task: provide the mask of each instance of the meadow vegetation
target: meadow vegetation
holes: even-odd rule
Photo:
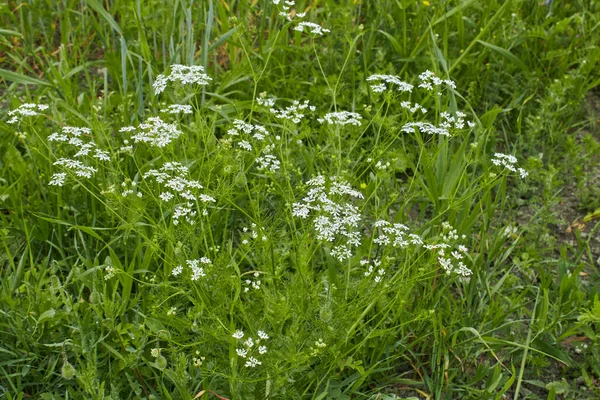
[[[592,399],[600,397],[600,105],[600,3],[594,1],[464,0],[134,0],[9,0],[0,5],[0,399],[40,399]]]

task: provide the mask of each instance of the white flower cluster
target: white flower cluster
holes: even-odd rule
[[[143,196],[142,192],[137,191],[137,182],[133,181],[129,182],[125,181],[120,184],[123,189],[121,193],[122,197],[134,196],[134,195],[140,198]]]
[[[264,355],[268,350],[265,345],[260,345],[261,341],[270,339],[269,337],[264,331],[260,330],[258,332],[258,338],[254,339],[250,337],[243,342],[243,348],[237,348],[236,352],[239,357],[246,359],[245,367],[255,367],[263,363],[253,356],[257,353],[260,355]],[[244,337],[244,333],[242,330],[238,330],[231,336],[238,340],[242,340]]]
[[[421,82],[418,87],[423,88],[429,91],[433,91],[434,87],[438,87],[444,84],[454,89],[456,88],[454,81],[447,79],[441,79],[435,76],[433,72],[427,70],[420,74],[419,78]]]
[[[122,152],[128,153],[131,154],[133,153],[133,146],[131,145],[130,144],[128,139],[124,139],[123,142],[124,146],[122,146],[118,149]]]
[[[189,105],[177,104],[172,104],[174,105],[169,105],[166,109],[162,109],[161,112],[172,114],[180,114],[178,113],[187,114],[192,114],[193,112],[192,107]]]
[[[323,36],[323,33],[328,33],[331,31],[328,29],[324,28],[317,24],[311,22],[301,21],[294,29],[295,31],[304,32],[304,28],[308,28],[307,29],[311,34],[319,36]]]
[[[92,157],[102,161],[110,161],[110,157],[108,152],[98,148],[95,142],[91,141],[85,141],[80,137],[92,135],[90,128],[78,127],[64,126],[61,133],[55,132],[48,136],[48,141],[53,142],[61,142],[75,147],[78,151],[72,156],[76,159],[64,158],[60,158],[53,164],[72,170],[76,176],[90,178],[97,172],[97,169],[84,163],[79,159],[90,155],[93,149],[94,151]],[[48,184],[54,186],[63,186],[67,176],[66,172],[56,172],[52,177]]]
[[[91,178],[94,173],[98,172],[96,168],[89,166],[80,161],[67,158],[61,158],[55,161],[53,165],[62,166],[68,169],[74,170],[75,175],[80,177]],[[66,173],[55,173],[49,183],[51,185],[55,185],[62,186],[66,177]]]
[[[262,283],[260,279],[250,280],[252,279],[247,279],[244,281],[245,285],[244,292],[246,293],[250,291],[251,289],[258,290],[260,289]],[[253,272],[255,273],[253,274],[254,278],[257,278],[261,275],[257,272]]]
[[[274,150],[275,144],[265,146],[263,150],[263,155],[256,158],[256,161],[258,165],[257,169],[261,171],[266,170],[273,173],[277,171],[280,167],[280,162],[275,155],[270,153]]]
[[[321,123],[327,122],[330,125],[346,125],[351,124],[357,126],[361,125],[360,121],[362,118],[360,114],[353,112],[343,111],[338,112],[334,112],[326,114],[323,118],[319,118],[318,121]]]
[[[212,79],[206,73],[205,75],[204,67],[200,66],[187,66],[179,64],[171,65],[171,71],[169,75],[164,75],[162,74],[158,75],[153,85],[155,94],[159,94],[164,91],[169,81],[174,82],[179,82],[184,85],[189,84],[197,84],[203,86],[207,85]]]
[[[194,281],[206,276],[206,274],[203,267],[200,267],[200,264],[205,265],[212,265],[212,261],[206,257],[202,257],[199,259],[186,260],[186,264],[191,270],[191,280]],[[184,266],[180,265],[172,270],[172,276],[179,276],[183,271],[183,267]]]
[[[9,124],[14,124],[21,121],[21,117],[28,117],[40,115],[38,111],[43,111],[47,110],[50,106],[44,104],[24,103],[17,108],[8,112],[8,116],[11,118],[6,122]]]
[[[313,226],[317,234],[317,239],[331,242],[342,241],[342,243],[332,249],[331,254],[340,261],[350,258],[352,255],[350,245],[359,246],[361,241],[361,234],[356,230],[361,219],[359,208],[349,203],[340,203],[335,201],[335,197],[346,196],[362,199],[364,198],[361,193],[353,189],[344,181],[337,177],[331,178],[329,190],[326,185],[326,179],[322,176],[318,176],[306,182],[310,189],[301,202],[293,203],[292,215],[305,219],[309,217],[311,213],[316,214],[313,220]]]
[[[420,110],[424,115],[427,111],[427,109],[426,109],[419,104],[417,103],[411,104],[411,102],[407,101],[402,101],[400,104],[401,107],[408,110],[413,114],[418,110]]]
[[[176,194],[188,202],[183,205],[176,205],[172,218],[176,226],[181,218],[185,218],[188,223],[194,224],[194,218],[197,214],[193,207],[193,201],[199,200],[205,203],[217,201],[213,198],[205,194],[197,195],[193,192],[204,187],[197,181],[187,179],[188,168],[177,162],[167,162],[158,170],[150,170],[143,175],[144,179],[153,178],[157,183],[162,185],[165,189],[158,197],[165,202],[172,200]]]
[[[406,133],[414,133],[414,129],[418,129],[419,132],[426,133],[432,135],[437,134],[435,135],[450,136],[450,132],[446,128],[442,127],[436,127],[436,126],[426,122],[411,122],[404,125],[401,130]]]
[[[373,241],[373,242],[382,246],[386,246],[391,244],[392,247],[399,248],[405,248],[410,245],[422,245],[423,242],[420,236],[409,232],[409,228],[403,224],[397,223],[393,224],[384,220],[375,221],[374,227],[377,228],[378,236]]]
[[[311,356],[316,356],[323,351],[327,346],[327,345],[323,340],[322,338],[317,338],[319,339],[314,342],[314,347],[310,347],[311,352]]]
[[[262,141],[271,134],[261,125],[253,125],[245,122],[241,120],[234,120],[233,123],[234,127],[228,130],[227,134],[231,136],[238,136],[243,133],[250,135],[255,139],[259,141]]]
[[[271,97],[267,99],[267,93],[262,91],[256,99],[257,103],[262,106],[267,107],[273,107],[275,103],[275,99]]]
[[[74,157],[78,158],[84,156],[88,156],[90,152],[95,149],[93,157],[103,161],[110,161],[110,156],[107,152],[98,148],[95,142],[91,141],[85,141],[80,138],[83,135],[87,136],[91,135],[91,130],[88,128],[66,126],[62,128],[62,133],[55,132],[48,136],[48,140],[51,142],[63,142],[75,146],[78,150]]]
[[[430,250],[437,250],[438,257],[438,261],[447,274],[455,273],[464,277],[471,275],[472,271],[464,264],[463,259],[467,256],[469,251],[467,247],[459,243],[459,240],[467,239],[465,235],[459,236],[456,230],[449,223],[445,222],[442,224],[443,232],[440,236],[441,242],[442,243],[426,245],[424,247]]]
[[[83,127],[79,127],[63,126],[61,134],[55,132],[48,136],[48,140],[50,141],[65,142],[69,142],[70,138],[69,135],[72,137],[81,137],[82,135],[87,136],[91,135],[91,129]],[[74,142],[69,144],[75,144]]]
[[[117,271],[118,270],[111,265],[106,265],[105,270],[104,280],[109,280],[113,278],[116,275]]]
[[[374,92],[379,93],[384,92],[388,88],[386,84],[391,84],[397,86],[397,90],[401,92],[412,92],[413,85],[400,80],[398,76],[388,75],[375,74],[370,76],[366,79],[368,82],[379,81],[384,81],[377,84],[372,84],[371,88]]]
[[[228,135],[233,136],[239,136],[243,134],[249,135],[249,137],[256,141],[261,142],[265,141],[267,138],[271,140],[270,134],[262,125],[253,125],[240,120],[233,120],[234,127],[228,130]],[[266,145],[261,151],[262,155],[256,158],[259,170],[265,170],[275,173],[280,167],[280,161],[272,153],[276,146],[272,142]],[[237,145],[247,151],[252,151],[253,147],[249,141],[245,140],[239,140]],[[279,139],[279,135],[275,139]]]
[[[255,240],[259,237],[259,233],[263,230],[259,228],[258,229],[256,224],[252,222],[251,227],[252,228],[244,227],[242,228],[244,234],[246,234],[250,233],[250,237]],[[261,235],[261,239],[262,241],[266,241],[267,240],[267,236],[262,231]],[[244,239],[241,243],[245,245],[249,243],[248,239]]]
[[[295,5],[295,1],[291,0],[284,0],[284,2],[282,6],[282,11],[279,12],[279,15],[285,18],[289,21],[291,21],[295,18],[303,18],[306,14],[305,12],[299,13],[294,13],[290,12],[290,8],[294,6]],[[273,0],[273,4],[278,5],[279,5],[280,1],[281,0]]]
[[[280,109],[270,108],[270,112],[277,118],[289,120],[296,124],[297,124],[306,116],[301,112],[308,108],[309,110],[314,112],[317,107],[310,105],[308,100],[302,102],[295,100],[291,106],[289,106],[282,110]]]
[[[440,124],[441,127],[447,129],[454,128],[459,129],[463,129],[465,125],[465,120],[466,114],[460,111],[456,111],[455,116],[453,116],[447,112],[443,112],[439,115],[444,119]],[[472,121],[467,121],[468,128],[473,128],[475,125]]]
[[[54,173],[51,178],[51,179],[48,183],[49,185],[54,186],[63,186],[66,179],[66,173],[62,172],[63,173]]]
[[[382,264],[380,260],[376,259],[369,261],[368,259],[364,259],[360,261],[361,266],[368,267],[366,273],[365,271],[363,276],[368,277],[374,274],[374,279],[375,283],[380,283],[385,275],[385,268],[379,268]]]
[[[495,153],[493,158],[491,160],[492,163],[497,166],[503,166],[512,172],[518,172],[521,178],[524,179],[528,176],[528,172],[522,168],[515,167],[517,160],[514,156],[501,153]]]
[[[376,169],[384,171],[391,166],[390,162],[384,162],[380,160],[378,160],[375,166]]]
[[[206,358],[207,357],[201,356],[200,357],[200,353],[197,349],[195,353],[197,357],[193,357],[193,363],[194,367],[198,368],[201,367]]]
[[[118,131],[122,133],[138,131],[132,137],[135,143],[142,142],[147,143],[151,146],[155,146],[161,148],[166,146],[183,134],[182,133],[175,124],[166,123],[159,117],[149,117],[145,123],[140,124],[137,128],[132,126],[124,127]]]

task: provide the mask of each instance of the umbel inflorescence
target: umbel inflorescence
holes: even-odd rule
[[[204,67],[200,66],[187,66],[179,64],[175,64],[171,66],[171,72],[167,75],[161,74],[157,76],[153,86],[155,94],[160,94],[165,90],[169,82],[178,82],[183,85],[187,85],[194,84],[202,86],[208,85],[212,78],[207,75],[204,70]]]

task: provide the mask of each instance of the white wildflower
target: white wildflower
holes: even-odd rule
[[[174,104],[173,105],[169,105],[166,109],[162,109],[161,112],[172,114],[180,114],[178,113],[187,114],[192,114],[193,112],[191,105]]]
[[[6,123],[13,124],[21,121],[21,117],[30,117],[39,115],[39,111],[43,111],[47,110],[50,106],[44,104],[24,103],[19,106],[19,107],[8,112],[8,116],[11,117]]]
[[[441,127],[445,129],[454,128],[459,129],[463,129],[465,125],[465,120],[466,114],[460,111],[456,111],[454,116],[449,113],[445,111],[445,112],[439,113],[443,120],[440,124],[440,128]]]
[[[465,235],[459,236],[458,232],[447,221],[442,224],[443,231],[440,235],[441,243],[425,245],[425,248],[432,250],[437,250],[438,255],[437,259],[439,263],[449,276],[452,273],[465,277],[471,275],[472,271],[466,266],[462,260],[469,250],[462,244],[458,242],[461,238],[466,239]],[[450,255],[452,257],[447,257],[445,249],[449,249]],[[451,250],[454,248],[458,250]]]
[[[192,270],[192,275],[191,280],[194,281],[198,280],[201,277],[205,277],[206,275],[203,268],[199,267],[200,262],[202,261],[199,259],[195,259],[193,260],[186,260],[186,263],[188,267]]]
[[[132,137],[135,143],[142,142],[149,144],[149,145],[161,148],[166,146],[183,134],[174,124],[165,123],[160,117],[151,117],[146,120],[146,122],[139,125],[135,131],[138,131]],[[119,132],[131,132],[130,126],[125,128],[121,128]]]
[[[98,159],[102,161],[110,161],[110,156],[108,152],[97,148],[95,149],[95,153],[93,157]]]
[[[60,134],[56,132],[48,136],[48,140],[51,142],[55,141],[60,142],[66,142],[69,140],[68,136],[64,134]]]
[[[528,176],[528,172],[522,168],[518,168],[515,166],[517,162],[517,158],[512,155],[508,155],[501,153],[495,153],[493,158],[491,160],[492,163],[497,166],[504,166],[504,168],[509,170],[509,171],[517,173],[518,172],[521,178],[524,179]]]
[[[419,88],[423,88],[429,91],[433,91],[434,87],[438,87],[444,84],[454,89],[457,88],[455,84],[452,80],[446,79],[441,79],[435,76],[436,75],[432,72],[428,70],[419,75],[419,79],[421,80],[421,84],[419,84]]]
[[[174,196],[172,193],[168,192],[162,192],[159,196],[160,199],[166,202],[172,200]]]
[[[351,249],[349,245],[342,245],[332,248],[330,253],[332,257],[336,258],[337,259],[341,262],[348,259],[352,257],[352,253]]]
[[[82,127],[63,126],[65,127],[62,127],[62,132],[65,134],[69,134],[77,137],[82,136],[82,135],[87,136],[91,135],[91,129],[83,127]]]
[[[52,176],[52,177],[48,184],[50,185],[57,186],[63,186],[66,178],[66,173],[54,173]]]
[[[203,362],[205,359],[205,357],[203,356],[201,357],[193,357],[193,363],[195,367],[199,367],[202,366]],[[196,351],[197,356],[199,353],[199,351]]]
[[[245,367],[256,367],[257,365],[261,365],[262,363],[255,358],[254,357],[250,357],[245,364]]]
[[[232,337],[236,339],[242,339],[244,336],[244,332],[241,330],[236,330],[232,336]]]
[[[411,102],[407,101],[402,101],[400,104],[401,107],[406,109],[410,111],[412,115],[413,114],[418,110],[420,110],[423,114],[427,112],[427,109],[426,109],[419,104],[417,103],[411,104]]]
[[[356,126],[360,126],[361,124],[360,120],[362,119],[361,115],[357,113],[345,111],[341,111],[339,112],[335,112],[326,114],[323,118],[318,121],[322,123],[326,122],[331,125],[346,125],[351,124]]]
[[[80,177],[91,178],[94,173],[98,172],[96,168],[86,165],[82,161],[65,158],[59,158],[53,165],[63,166],[68,169],[72,169],[74,171],[75,175]]]
[[[379,81],[383,81],[383,82],[376,84],[371,85],[371,89],[375,92],[381,92],[385,91],[388,87],[384,83],[395,85],[397,90],[401,92],[411,92],[414,86],[399,79],[399,77],[391,75],[384,75],[376,74],[370,76],[366,79],[368,82]]]
[[[204,67],[200,66],[187,66],[179,64],[171,65],[171,71],[169,75],[158,75],[153,85],[155,94],[161,94],[165,89],[168,82],[179,82],[184,85],[191,84],[195,84],[203,86],[207,85],[212,79],[206,73],[205,75]]]
[[[434,134],[445,136],[450,136],[450,132],[445,128],[441,127],[437,127],[429,123],[425,122],[412,122],[404,125],[401,130],[406,133],[413,133],[416,128],[419,132],[433,135]]]
[[[261,92],[260,97],[259,96],[256,100],[259,105],[266,107],[273,107],[275,103],[275,99],[273,98],[266,98],[266,93],[262,93]]]
[[[322,36],[324,32],[325,33],[329,33],[331,31],[328,29],[323,28],[319,25],[311,22],[308,22],[302,21],[293,29],[300,32],[304,32],[304,28],[308,28],[306,29],[311,33],[315,35]]]
[[[346,182],[336,177],[332,178],[327,188],[324,176],[318,176],[306,182],[310,188],[306,196],[299,202],[292,204],[292,215],[303,218],[307,218],[314,213],[313,227],[317,234],[317,239],[331,242],[342,241],[332,250],[331,255],[341,260],[351,257],[350,245],[358,246],[361,241],[361,235],[357,228],[361,218],[358,207],[346,202],[337,202],[335,198],[349,196],[354,198],[363,199],[363,195],[349,186]]]
[[[390,162],[387,162],[385,163],[381,161],[378,161],[375,166],[375,168],[381,170],[385,170],[391,166]]]
[[[105,273],[106,273],[104,277],[105,280],[108,280],[115,276],[118,270],[111,265],[107,265],[105,268]]]
[[[259,338],[262,339],[269,339],[269,337],[264,331],[260,330],[259,329],[258,334]]]
[[[173,276],[177,276],[181,274],[183,270],[183,266],[181,265],[180,265],[179,266],[173,269],[172,274]]]
[[[241,140],[238,144],[240,147],[248,151],[250,151],[252,150],[252,146],[251,145],[248,141],[244,140]]]
[[[297,124],[304,118],[305,114],[303,114],[304,110],[308,109],[313,112],[316,108],[310,105],[308,100],[301,102],[295,99],[292,104],[284,109],[280,109],[270,108],[270,112],[277,118],[290,120],[294,123]]]
[[[169,190],[164,191],[158,196],[164,201],[169,201],[175,198],[175,195],[188,201],[183,205],[176,206],[172,216],[174,224],[177,225],[180,218],[184,218],[188,223],[193,224],[197,211],[193,210],[193,204],[192,202],[199,199],[204,202],[211,202],[216,200],[209,196],[204,194],[197,194],[197,190],[204,188],[198,181],[187,179],[186,175],[188,172],[188,168],[176,162],[167,162],[158,170],[150,170],[143,175],[144,179],[148,179],[153,178],[156,182]]]
[[[276,156],[267,153],[257,158],[256,161],[258,165],[257,169],[261,170],[267,170],[274,173],[280,168],[280,162]]]
[[[373,241],[373,242],[382,246],[390,245],[397,248],[405,248],[410,245],[420,245],[423,243],[421,238],[415,234],[409,233],[409,228],[403,224],[398,223],[392,224],[390,222],[383,220],[379,220],[374,225],[377,230],[378,236]]]

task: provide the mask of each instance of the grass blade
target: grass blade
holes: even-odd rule
[[[477,42],[488,48],[494,52],[504,57],[517,66],[526,73],[528,74],[530,73],[529,69],[526,64],[522,62],[519,58],[506,49],[481,40],[477,40]]]
[[[86,0],[87,5],[98,13],[112,28],[116,32],[120,35],[124,34],[123,33],[120,27],[113,17],[105,10],[101,3],[96,0]]]
[[[0,69],[0,76],[3,80],[19,84],[44,86],[51,87],[51,84],[43,80],[27,76],[20,73],[15,72],[4,69]]]

